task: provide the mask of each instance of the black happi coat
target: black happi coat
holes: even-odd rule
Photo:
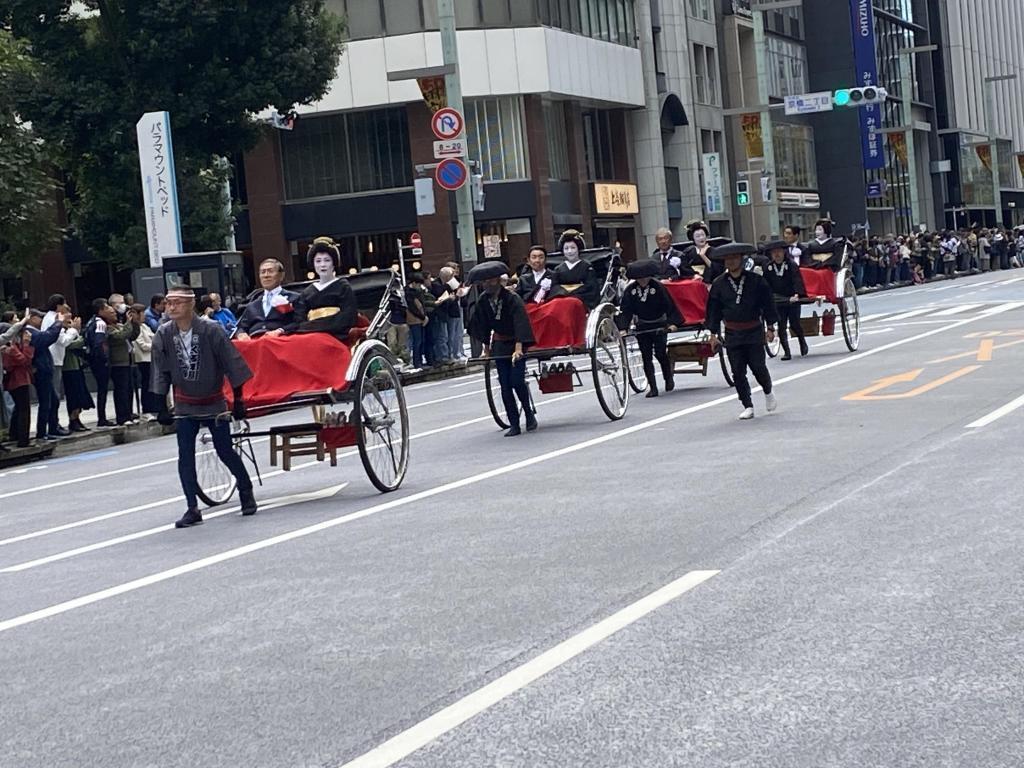
[[[657,280],[652,279],[646,288],[642,288],[637,281],[632,282],[626,287],[620,305],[621,312],[627,324],[636,316],[639,331],[644,331],[664,328],[670,325],[680,327],[684,324],[684,320],[675,303],[665,287]]]
[[[524,302],[519,296],[503,287],[495,299],[482,290],[469,322],[469,334],[486,346],[490,344],[494,357],[502,357],[511,355],[516,342],[522,343],[524,351],[535,343],[531,326]],[[492,333],[504,338],[492,338]]]
[[[347,340],[349,331],[355,323],[358,311],[356,298],[349,282],[344,278],[338,278],[322,290],[314,283],[308,286],[299,297],[296,308],[297,333],[326,332],[343,341]],[[340,310],[336,314],[310,321],[307,317],[313,309],[336,307]]]
[[[568,286],[579,285],[580,287],[567,293],[581,300],[588,310],[595,308],[600,300],[601,287],[592,266],[582,258],[572,266],[567,262],[560,263],[554,271],[556,278],[555,282],[561,286]]]
[[[692,277],[696,275],[701,275],[704,282],[709,285],[720,275],[724,272],[724,267],[718,262],[712,260],[710,265],[706,265],[696,246],[692,245],[684,251],[683,266],[681,273],[681,277]],[[708,245],[705,250],[705,255],[709,254],[712,248]]]
[[[741,323],[758,322],[755,327],[744,330],[726,330],[725,346],[729,348],[751,344],[764,344],[764,324],[773,325],[777,322],[778,314],[768,282],[762,277],[754,273],[744,271],[738,280],[734,280],[728,272],[716,278],[710,289],[707,304],[705,326],[711,333],[718,334],[722,323]]]
[[[790,297],[795,296],[806,297],[806,289],[798,266],[793,260],[787,257],[782,265],[778,265],[770,258],[762,266],[764,278],[768,283],[776,302],[788,304]]]

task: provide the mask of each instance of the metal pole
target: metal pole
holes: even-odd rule
[[[458,62],[458,49],[454,0],[437,0],[439,24],[444,65],[453,65],[453,71],[445,76],[446,93],[448,105],[464,115],[464,108]],[[458,219],[458,249],[463,267],[463,275],[477,263],[476,237],[471,188],[468,182],[455,192],[456,208]]]
[[[910,216],[910,223],[912,228],[916,228],[921,210],[917,175],[915,141],[912,109],[913,93],[912,64],[912,50],[903,49],[899,51],[900,56],[901,78],[901,89],[903,116],[903,124],[907,126],[905,134],[905,144],[907,152],[907,169],[909,190]]]
[[[990,159],[993,184],[993,189],[995,216],[995,227],[1002,227],[1002,212],[1001,191],[999,175],[998,153],[995,129],[994,110],[994,96],[995,80],[985,79],[985,123],[990,145]]]
[[[772,235],[779,226],[779,213],[774,166],[775,158],[771,114],[768,109],[763,109],[760,113],[764,161],[763,173],[769,177],[770,202],[763,204],[767,209],[769,221],[769,231],[763,234]],[[753,11],[754,40],[759,102],[763,105],[769,105],[769,90],[766,33],[765,28],[764,11]],[[758,234],[756,228],[753,235],[755,242]],[[751,190],[752,204],[754,190]],[[757,186],[760,187],[760,178]]]

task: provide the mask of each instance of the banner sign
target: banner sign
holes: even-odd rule
[[[741,125],[744,135],[746,150],[747,159],[764,158],[763,140],[761,128],[761,117],[759,113],[742,114]]]
[[[145,113],[136,125],[150,266],[161,267],[164,256],[182,253],[179,212],[169,114],[165,111]]]
[[[447,98],[445,78],[442,76],[437,77],[418,78],[417,83],[424,100],[431,114],[435,113],[447,105]]]
[[[872,0],[849,0],[851,16],[856,86],[862,87],[878,85],[875,36]],[[882,113],[879,105],[874,104],[858,108],[861,134],[863,167],[868,170],[884,168],[885,162],[884,154],[881,143],[883,134],[876,133],[874,129],[882,127]]]
[[[724,212],[723,188],[721,166],[721,157],[719,153],[704,153],[702,156],[705,214],[720,214]]]

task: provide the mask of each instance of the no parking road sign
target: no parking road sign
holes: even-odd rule
[[[460,112],[450,107],[445,107],[434,113],[431,122],[432,129],[436,137],[443,141],[453,139],[457,137],[463,132],[464,126],[464,119]]]
[[[463,161],[457,158],[450,158],[442,161],[438,164],[435,173],[435,178],[439,186],[448,191],[455,191],[465,185],[468,177],[468,172],[467,167]]]

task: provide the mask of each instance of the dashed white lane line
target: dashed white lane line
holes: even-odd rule
[[[1022,281],[1024,281],[1024,277],[1018,277],[1004,281],[998,283],[999,286],[1004,286],[1016,283]]]
[[[968,429],[976,429],[984,427],[998,420],[1024,406],[1024,395],[1019,397],[971,423],[965,426]]]
[[[980,313],[980,316],[985,317],[1016,310],[1024,307],[1024,302],[1011,302],[1000,305],[984,310]]]
[[[388,768],[433,741],[487,710],[622,630],[690,591],[719,573],[715,570],[692,571],[620,610],[596,624],[569,638],[393,737],[372,750],[344,764],[341,768]]]
[[[945,317],[963,313],[984,306],[983,304],[969,304],[957,306],[934,313],[929,317]]]
[[[932,307],[925,308],[921,308],[905,312],[892,316],[887,319],[887,322],[894,322],[931,313],[935,309]]]
[[[735,396],[731,392],[726,395],[582,441],[401,497],[203,558],[166,570],[24,614],[0,622],[0,633],[131,592],[281,544],[306,537],[388,511],[481,483],[494,478],[516,473],[533,466],[547,464],[560,457],[570,455],[632,435],[726,403],[735,403]],[[958,321],[862,352],[856,353],[785,377],[774,383],[781,385],[861,360],[939,334],[955,330],[977,321],[979,316]]]

